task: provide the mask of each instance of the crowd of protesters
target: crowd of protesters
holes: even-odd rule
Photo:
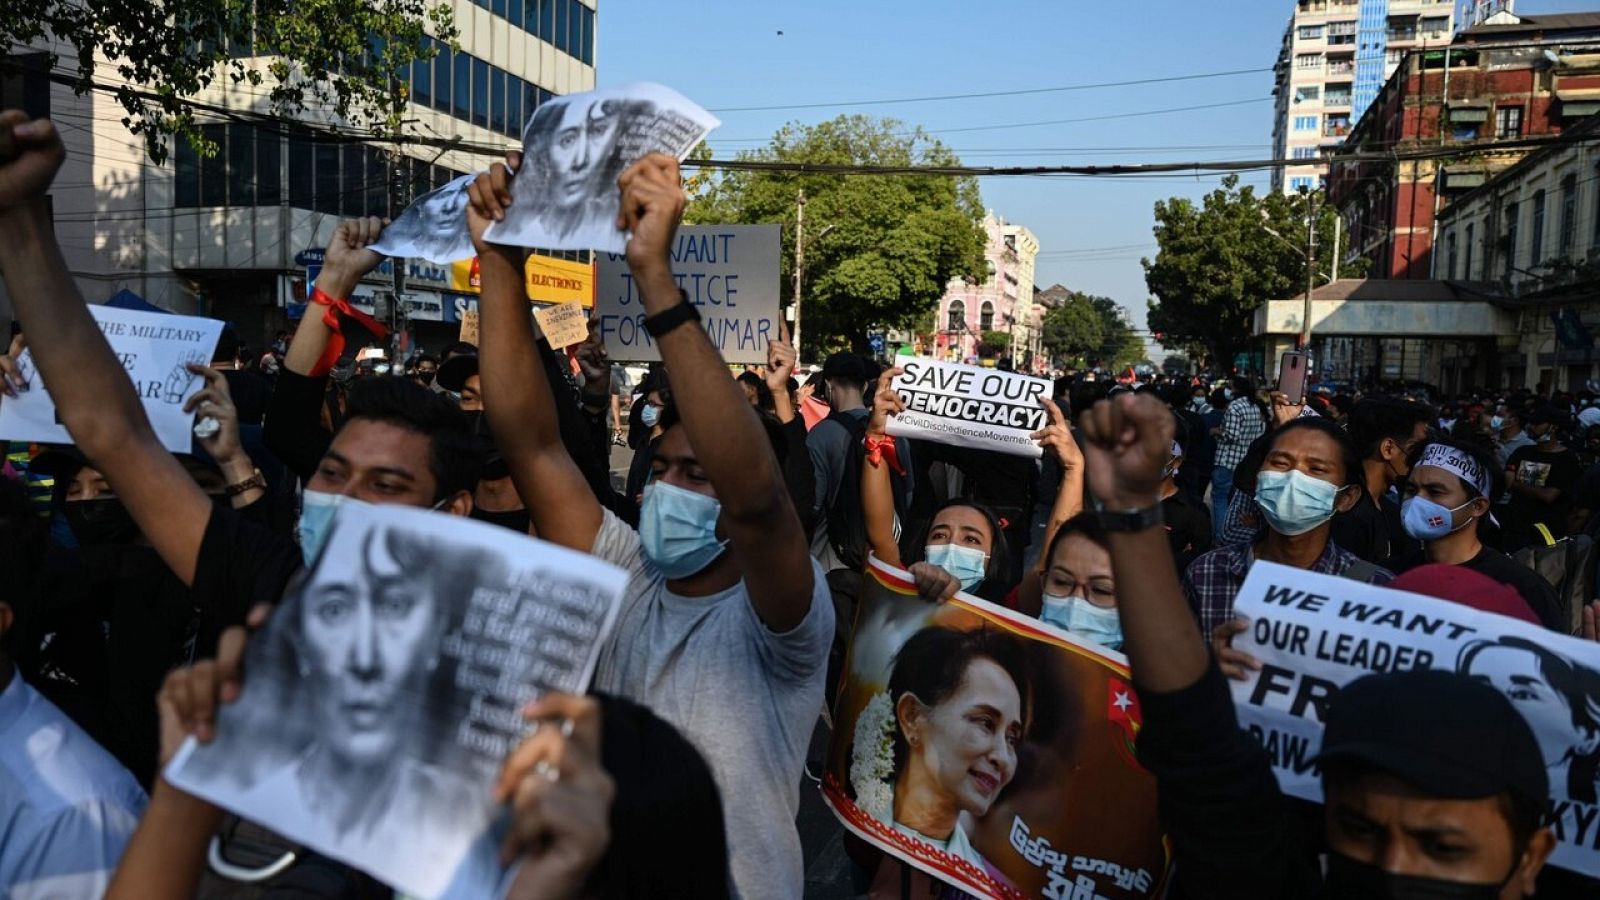
[[[344,503],[405,505],[488,522],[612,562],[629,574],[620,614],[587,696],[548,696],[525,714],[566,726],[540,730],[508,758],[494,798],[513,812],[505,859],[521,862],[511,897],[802,897],[806,866],[797,824],[807,751],[836,684],[868,554],[908,569],[929,604],[965,591],[1126,655],[1144,712],[1138,759],[1155,776],[1174,861],[1170,897],[1600,896],[1600,884],[1549,868],[1548,767],[1533,734],[1501,692],[1451,672],[1373,674],[1348,686],[1331,705],[1319,761],[1327,800],[1319,813],[1280,792],[1259,743],[1238,727],[1226,683],[1256,664],[1230,642],[1245,628],[1232,607],[1255,560],[1443,597],[1594,639],[1594,556],[1574,550],[1600,523],[1600,397],[1520,391],[1416,399],[1399,392],[1312,394],[1298,404],[1251,378],[1164,377],[1132,385],[1068,375],[1057,380],[1036,460],[888,435],[903,401],[877,360],[841,351],[807,374],[787,340],[772,341],[766,367],[734,374],[675,286],[668,251],[686,205],[675,160],[649,155],[619,179],[628,261],[663,362],[629,392],[595,336],[569,353],[552,349],[532,327],[522,278],[524,251],[482,239],[510,205],[516,158],[477,177],[467,218],[481,267],[481,340],[398,361],[339,351],[353,287],[378,264],[379,219],[345,221],[332,235],[309,314],[258,356],[227,331],[187,408],[221,425],[184,455],[165,450],[61,259],[45,199],[65,152],[50,123],[1,113],[0,138],[16,155],[0,163],[0,267],[20,324],[0,367],[4,395],[24,389],[16,358],[26,346],[74,444],[10,447],[0,483],[0,895],[151,898],[226,895],[231,871],[214,857],[252,826],[169,784],[160,773],[185,738],[214,739],[219,709],[241,693],[243,649],[320,547]],[[302,849],[267,881],[269,896],[366,897],[392,893],[373,877]],[[884,856],[851,852],[858,894],[883,881]],[[1593,766],[1566,768],[1573,797],[1595,795]],[[258,828],[251,839],[275,855],[292,844]]]

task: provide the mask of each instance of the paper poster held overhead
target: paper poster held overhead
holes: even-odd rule
[[[616,227],[621,204],[617,180],[631,164],[652,153],[664,153],[681,160],[721,122],[678,92],[657,84],[642,82],[556,97],[537,108],[523,130],[523,162],[511,186],[512,202],[503,220],[491,224],[483,236],[488,242],[558,250],[591,249],[623,253],[628,236]]]
[[[88,307],[120,363],[127,372],[161,443],[172,452],[185,453],[192,451],[194,414],[183,411],[185,400],[204,387],[203,380],[186,369],[187,363],[210,364],[223,323],[216,320],[98,306]],[[0,398],[0,440],[71,444],[73,440],[58,418],[53,400],[33,363],[31,351],[24,351],[16,361],[28,388],[15,397]]]

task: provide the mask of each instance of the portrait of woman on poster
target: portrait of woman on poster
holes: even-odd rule
[[[1504,693],[1527,719],[1544,752],[1552,792],[1561,791],[1572,800],[1593,805],[1597,800],[1597,785],[1600,781],[1600,673],[1575,663],[1528,639],[1503,635],[1497,640],[1480,640],[1467,644],[1458,655],[1457,672],[1482,680]]]
[[[886,725],[892,757],[887,796],[872,803],[890,814],[888,823],[896,830],[966,862],[1003,884],[1010,881],[971,846],[969,836],[973,821],[985,815],[1017,773],[1019,749],[1028,729],[1032,695],[1026,652],[1021,640],[987,627],[965,631],[933,625],[914,634],[896,655],[886,692],[893,716]]]

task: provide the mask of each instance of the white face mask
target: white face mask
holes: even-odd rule
[[[1098,607],[1081,596],[1061,596],[1046,593],[1043,597],[1043,605],[1040,618],[1070,633],[1113,650],[1119,650],[1124,640],[1116,607]]]

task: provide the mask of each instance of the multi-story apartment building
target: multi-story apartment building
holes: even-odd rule
[[[1003,240],[1013,248],[1018,256],[1014,283],[1008,282],[1002,289],[1012,291],[1009,325],[1011,340],[1009,351],[1013,367],[1021,371],[1044,365],[1042,349],[1042,310],[1034,310],[1035,282],[1035,264],[1040,247],[1036,236],[1025,226],[1008,224],[1002,227]]]
[[[1033,274],[1039,243],[1031,231],[988,212],[985,217],[987,275],[981,284],[952,278],[935,311],[934,355],[939,359],[967,361],[1008,359],[1020,364],[1027,361],[1025,354],[1014,358],[1011,351],[1023,339],[1037,345],[1042,310],[1033,304]],[[1005,350],[984,341],[985,332],[1002,332],[1010,336]],[[1042,358],[1035,349],[1034,359]]]
[[[1453,37],[1456,12],[1453,0],[1299,0],[1285,32],[1275,67],[1274,158],[1294,161],[1292,165],[1274,170],[1272,187],[1280,192],[1318,189],[1328,170],[1323,158],[1343,141],[1408,50],[1448,44]]]
[[[1541,138],[1554,138],[1600,110],[1600,14],[1524,18],[1519,25],[1483,25],[1463,32],[1453,46],[1437,51],[1409,53],[1343,146],[1346,157],[1332,160],[1328,194],[1344,221],[1349,256],[1372,260],[1372,278],[1430,278],[1436,219],[1444,205],[1526,156]],[[1427,154],[1460,147],[1459,157],[1436,157]]]
[[[8,58],[13,74],[0,87],[7,99],[61,124],[69,154],[51,196],[55,225],[70,267],[87,299],[97,303],[125,289],[165,309],[229,320],[252,345],[288,324],[288,314],[304,300],[307,269],[341,217],[390,213],[392,199],[419,195],[461,173],[483,169],[496,158],[477,149],[352,141],[338,137],[330,119],[314,108],[303,113],[304,127],[244,115],[234,122],[217,117],[203,129],[219,148],[217,155],[202,158],[180,141],[164,166],[148,161],[141,139],[121,126],[122,110],[104,90],[78,96],[36,70],[44,56],[16,50]],[[438,139],[458,138],[466,148],[514,147],[529,113],[551,97],[595,86],[596,0],[453,0],[458,50],[439,44],[438,56],[397,74],[411,85],[406,134]],[[454,336],[462,309],[476,302],[469,264],[439,266],[409,261],[403,302],[419,336],[435,344]],[[265,90],[219,78],[194,101],[257,114],[267,111]],[[357,305],[368,305],[394,286],[388,263],[357,291]],[[233,51],[254,67],[266,68],[273,59],[243,45]],[[0,295],[0,322],[11,315]]]

